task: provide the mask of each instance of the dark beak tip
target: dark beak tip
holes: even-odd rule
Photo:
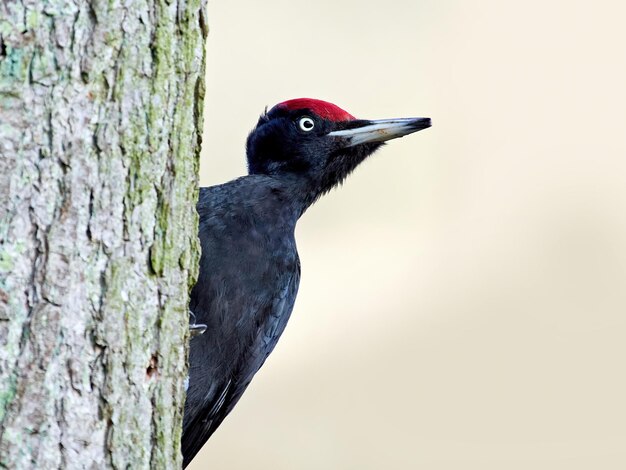
[[[430,118],[416,118],[414,123],[412,127],[416,130],[420,130],[428,128],[432,126],[432,123]]]

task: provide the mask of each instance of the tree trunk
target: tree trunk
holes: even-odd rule
[[[4,0],[0,5],[0,468],[173,468],[181,466],[180,441],[187,353],[188,293],[196,277],[198,257],[196,199],[204,85],[205,0],[92,0]]]

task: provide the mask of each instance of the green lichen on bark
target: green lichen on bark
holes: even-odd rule
[[[205,1],[96,0],[90,3],[52,0],[44,3],[17,1],[0,5],[0,291],[0,468],[95,466],[99,468],[174,468],[180,465],[180,441],[186,360],[188,294],[197,276],[199,252],[195,206],[204,91]]]

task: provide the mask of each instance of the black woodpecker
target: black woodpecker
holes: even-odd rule
[[[191,293],[192,331],[207,330],[190,341],[189,377],[184,416],[182,449],[185,468],[233,408],[274,347],[285,327],[294,306],[300,278],[300,264],[293,231],[299,218],[318,198],[339,184],[367,157],[380,147],[384,141],[396,138],[430,127],[430,118],[413,118],[374,120],[358,119],[332,103],[314,99],[300,98],[280,103],[262,115],[247,140],[248,175],[221,185],[201,188],[197,208],[199,215],[199,235],[202,251],[198,281]]]

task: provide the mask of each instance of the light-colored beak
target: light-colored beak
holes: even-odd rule
[[[413,133],[431,126],[431,122],[430,118],[399,118],[397,119],[392,119],[374,120],[366,121],[364,125],[354,128],[330,132],[328,136],[339,138],[345,141],[344,147],[352,147],[361,144],[375,142],[381,142],[404,136],[408,134]]]

